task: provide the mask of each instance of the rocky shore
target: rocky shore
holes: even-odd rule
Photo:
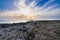
[[[7,24],[0,24],[0,40],[60,40],[60,21],[31,21],[23,23],[19,23]]]

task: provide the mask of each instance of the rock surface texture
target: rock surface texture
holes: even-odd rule
[[[20,23],[6,24],[0,24],[0,40],[60,40],[60,21],[32,21],[24,23]]]

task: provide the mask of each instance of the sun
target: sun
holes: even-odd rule
[[[24,8],[20,10],[20,14],[21,13],[25,15],[29,15],[31,11],[31,10],[27,8]]]

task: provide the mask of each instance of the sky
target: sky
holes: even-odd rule
[[[20,22],[24,22],[32,20],[60,20],[60,0],[0,0],[0,23],[13,23]]]

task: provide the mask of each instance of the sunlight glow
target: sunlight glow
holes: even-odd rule
[[[25,3],[25,0],[19,0],[17,7],[20,11],[20,13],[21,13],[25,15],[27,15],[31,14],[31,13],[33,9],[30,7],[34,4],[34,0],[28,7]]]
[[[0,17],[2,17],[2,18],[8,18],[6,20],[14,19],[14,20],[17,20],[15,22],[19,22],[19,19],[21,21],[23,20],[23,21],[29,21],[29,20],[41,20],[42,19],[42,20],[45,20],[46,19],[48,20],[50,17],[54,17],[56,15],[60,13],[60,11],[59,11],[60,9],[59,8],[53,9],[54,7],[58,6],[55,4],[51,6],[49,6],[47,8],[45,8],[47,5],[54,1],[54,0],[50,0],[44,4],[41,8],[40,6],[36,6],[37,3],[36,3],[36,0],[33,0],[29,5],[27,5],[25,3],[26,0],[19,0],[18,3],[15,2],[15,6],[17,6],[17,8],[18,10],[12,10],[12,11],[8,11],[8,10],[4,12],[3,12],[0,14]],[[52,9],[51,11],[50,9]],[[50,11],[49,10],[50,10]],[[4,13],[5,13],[5,14]],[[3,14],[4,14],[4,15]],[[2,20],[3,20],[3,19]]]

